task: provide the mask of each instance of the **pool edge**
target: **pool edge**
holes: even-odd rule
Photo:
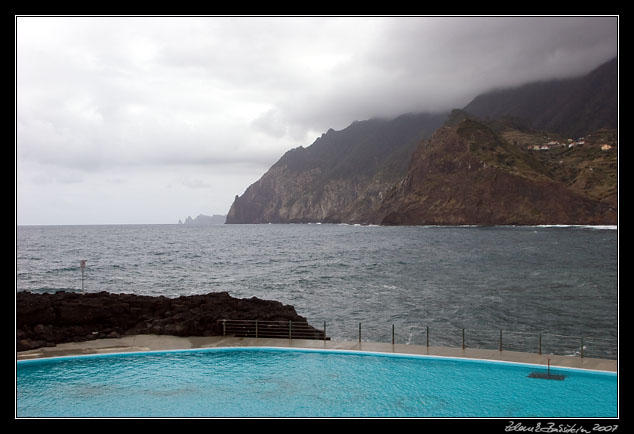
[[[214,336],[206,337],[183,337],[160,335],[132,335],[119,338],[97,340],[64,344],[16,353],[16,362],[21,361],[80,356],[136,353],[242,347],[273,348],[295,350],[313,350],[341,351],[410,356],[424,356],[512,363],[530,365],[545,366],[549,363],[552,368],[568,368],[611,373],[618,373],[618,360],[530,353],[469,348],[444,347],[402,344],[346,341],[329,341],[293,339],[247,338]]]

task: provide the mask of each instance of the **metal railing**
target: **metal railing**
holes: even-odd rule
[[[327,339],[325,335],[325,330],[318,330],[311,326],[307,322],[285,321],[240,320],[230,320],[226,319],[221,321],[223,330],[223,336],[231,335],[241,337],[253,337],[257,338],[261,337],[276,338],[301,339]]]
[[[605,358],[616,359],[618,355],[618,340],[613,338],[600,338],[589,336],[582,336],[566,335],[543,332],[525,332],[505,330],[468,329],[448,328],[432,328],[426,327],[424,331],[425,345],[432,345],[468,348],[491,349],[526,352],[541,354],[554,354],[571,356]]]
[[[409,327],[401,334],[394,324],[382,328],[373,323],[371,327],[366,328],[362,323],[355,323],[354,332],[349,324],[347,328],[336,327],[338,338],[344,340],[355,339],[373,342],[387,342],[391,339],[392,344],[409,344],[484,349],[492,349],[547,354],[614,359],[618,358],[618,340],[614,338],[601,338],[589,336],[577,336],[540,332],[523,332],[506,330],[476,329],[437,327]],[[321,331],[305,322],[281,321],[236,320],[222,319],[223,336],[287,338],[285,339],[318,339],[329,340],[325,321]]]

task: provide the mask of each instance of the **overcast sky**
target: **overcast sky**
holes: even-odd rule
[[[618,54],[617,17],[111,17],[20,17],[16,18],[16,217],[18,225],[47,224],[175,223],[191,214],[227,214],[235,195],[240,195],[289,149],[308,145],[329,128],[343,129],[353,121],[417,111],[443,111],[464,106],[478,94],[492,88],[510,86],[534,80],[582,75]]]

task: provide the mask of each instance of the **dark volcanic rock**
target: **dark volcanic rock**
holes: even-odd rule
[[[38,294],[20,291],[16,295],[16,334],[17,352],[67,342],[73,342],[135,334],[161,334],[181,336],[206,336],[223,335],[222,319],[242,319],[266,321],[289,321],[305,323],[304,327],[314,332],[311,337],[323,340],[323,332],[309,326],[306,319],[296,313],[294,307],[279,302],[259,299],[255,297],[248,299],[237,299],[224,292],[174,298],[145,296],[131,294],[93,293],[76,293],[58,292],[54,294]],[[260,333],[260,337],[266,337],[265,333]]]

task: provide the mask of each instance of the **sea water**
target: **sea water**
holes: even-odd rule
[[[393,324],[397,343],[424,343],[426,326],[435,339],[441,329],[458,330],[466,327],[468,345],[470,329],[493,331],[494,340],[503,329],[505,345],[521,340],[521,333],[513,337],[509,332],[549,333],[617,339],[618,335],[618,231],[613,227],[433,227],[400,227],[300,224],[296,225],[210,225],[17,226],[16,233],[16,290],[37,292],[80,291],[82,286],[81,260],[86,260],[83,285],[86,292],[102,291],[173,297],[222,291],[239,298],[259,297],[293,305],[312,325],[321,328],[326,321],[328,335],[334,339],[357,339],[358,323],[363,324],[363,339],[390,341]],[[536,333],[514,350],[537,351]],[[571,355],[580,352],[578,342],[566,339]],[[614,349],[609,349],[601,357],[617,358]]]

